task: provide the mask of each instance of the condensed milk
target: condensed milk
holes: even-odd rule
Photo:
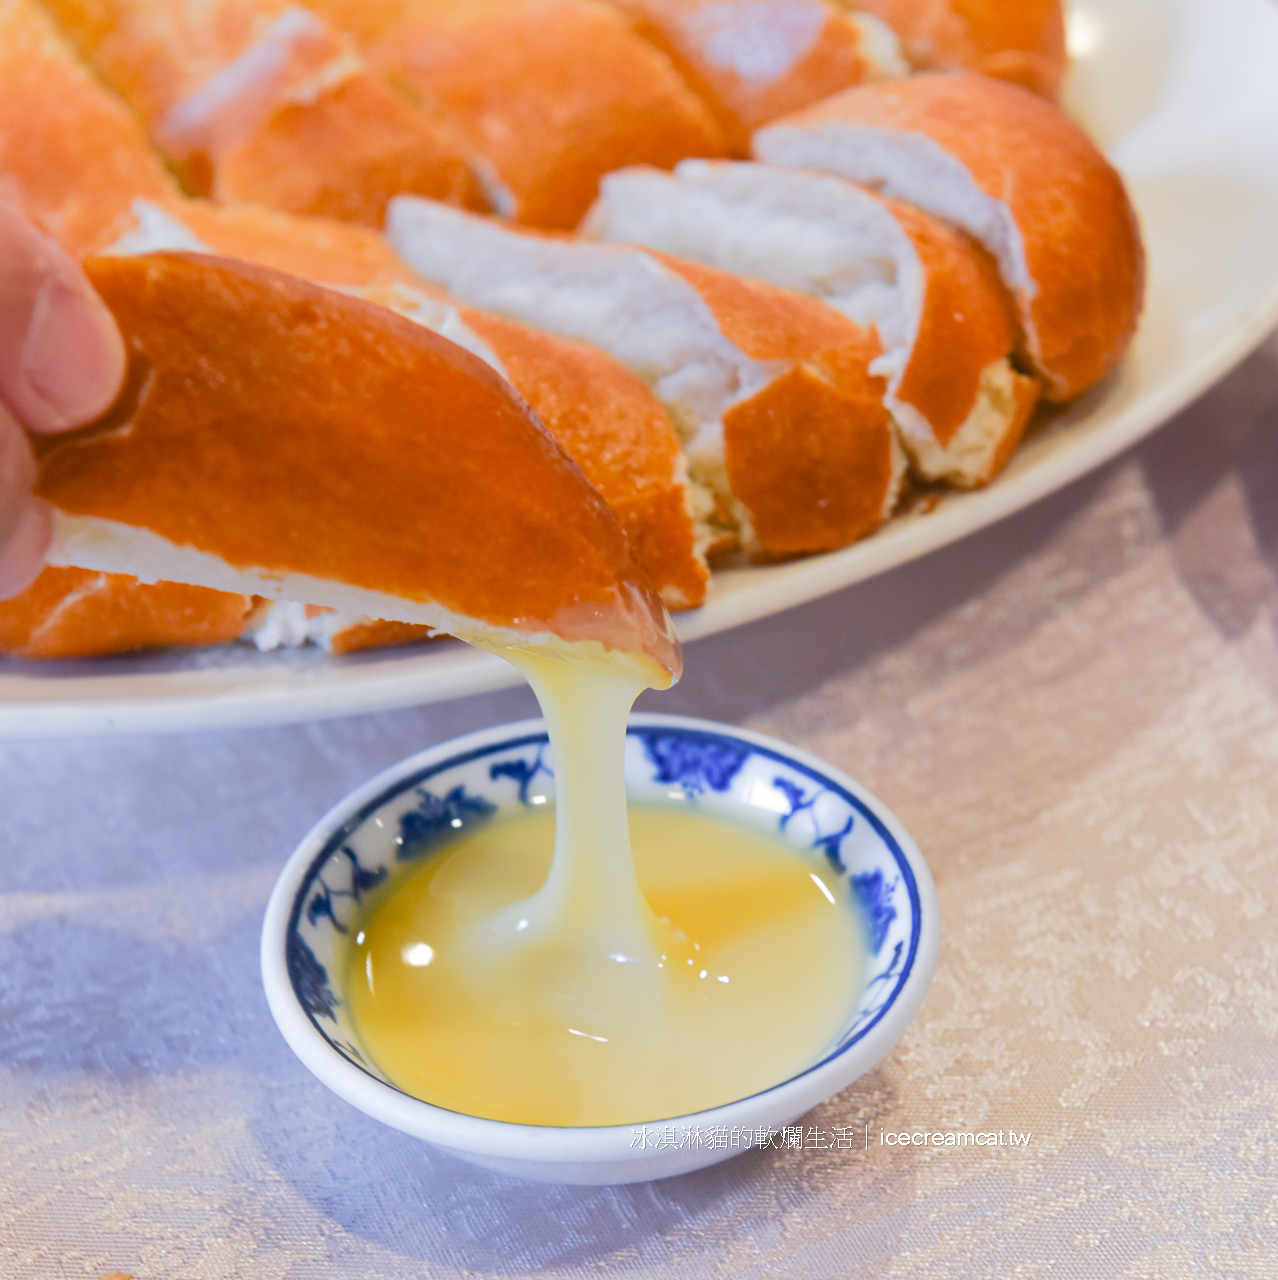
[[[590,1126],[638,1123],[695,1112],[767,1089],[810,1066],[831,1046],[861,986],[866,946],[845,882],[812,856],[762,832],[699,813],[692,804],[626,809],[624,769],[625,724],[639,688],[630,676],[526,650],[507,655],[528,677],[545,712],[556,773],[555,809],[495,820],[452,843],[396,882],[369,912],[351,950],[345,988],[364,1051],[388,1078],[415,1097],[464,1114],[534,1125]]]

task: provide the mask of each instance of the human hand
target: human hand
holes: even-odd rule
[[[0,201],[0,598],[18,593],[34,578],[42,566],[52,529],[50,510],[32,495],[36,466],[27,432],[48,433],[70,429],[92,420],[107,409],[121,390],[126,361],[124,345],[111,314],[94,292],[77,264],[15,209]]]

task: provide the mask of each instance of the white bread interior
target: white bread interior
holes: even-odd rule
[[[866,66],[869,79],[889,79],[911,73],[898,37],[891,27],[875,15],[833,9],[823,0],[800,0],[786,4],[689,4],[676,25],[682,36],[697,49],[706,62],[741,79],[764,85],[786,78],[810,54],[832,14],[856,28],[860,57]]]
[[[131,209],[137,224],[112,244],[101,250],[102,256],[134,256],[151,252],[172,251],[211,254],[215,251],[202,241],[177,217],[146,200],[136,199],[132,202]]]
[[[902,77],[910,74],[911,68],[904,55],[899,37],[889,25],[876,15],[851,10],[847,12],[847,17],[859,31],[862,55],[870,69],[869,79],[888,79]]]
[[[757,131],[752,140],[753,155],[768,164],[837,175],[909,203],[964,230],[986,248],[996,262],[1004,282],[1025,312],[1038,290],[1028,266],[1023,238],[1008,204],[981,191],[964,165],[931,139],[917,133],[830,121],[811,126],[776,124]]]
[[[820,298],[864,328],[876,327],[886,351],[872,371],[900,380],[917,330],[922,296],[922,268],[909,238],[883,204],[868,193],[835,179],[751,163],[687,160],[670,172],[644,166],[618,170],[602,179],[600,195],[581,227],[582,235],[593,240],[642,245]]]
[[[249,626],[240,638],[255,645],[259,651],[268,652],[283,648],[297,648],[309,645],[331,650],[335,636],[350,627],[370,621],[367,617],[335,610],[315,611],[313,607],[292,601],[268,602],[251,616]]]
[[[669,682],[669,673],[646,654],[609,648],[597,640],[568,640],[551,631],[525,632],[496,626],[452,611],[436,602],[409,599],[339,581],[263,567],[237,567],[212,554],[173,542],[145,528],[99,517],[73,515],[53,509],[53,540],[46,556],[47,564],[129,574],[146,584],[161,581],[187,583],[228,592],[261,596],[268,600],[322,605],[339,612],[347,622],[367,618],[420,624],[498,653],[513,647],[530,649],[611,672],[628,671],[645,684],[656,678],[660,688]],[[651,616],[641,599],[618,601],[618,607],[647,618]],[[673,626],[666,617],[667,640],[674,642]]]
[[[870,368],[888,381],[884,401],[898,427],[915,472],[923,479],[972,486],[988,481],[1017,409],[1008,392],[1014,373],[1006,358],[983,370],[979,392],[961,429],[945,446],[920,410],[897,395],[911,358],[919,327],[925,282],[923,266],[911,240],[889,208],[868,191],[839,178],[756,163],[687,160],[670,172],[647,167],[627,168],[606,176],[581,232],[599,241],[640,244],[814,296],[866,328],[875,327],[885,351]]]
[[[390,284],[364,287],[329,286],[384,306],[448,339],[477,356],[509,383],[510,378],[500,359],[486,342],[467,325],[453,304],[399,282]]]
[[[1016,383],[1023,381],[1007,358],[989,363],[981,372],[978,395],[967,417],[945,446],[923,434],[903,434],[911,449],[911,463],[917,474],[926,479],[941,480],[962,488],[978,487],[990,482],[1006,458],[1009,432],[1018,428],[1019,402]],[[920,417],[911,405],[900,401],[899,425],[910,414]]]

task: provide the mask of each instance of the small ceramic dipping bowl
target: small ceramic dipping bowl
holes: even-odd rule
[[[393,1086],[361,1052],[341,985],[348,955],[370,897],[459,834],[502,813],[553,802],[553,775],[544,725],[539,720],[500,726],[431,748],[382,773],[328,812],[293,852],[269,900],[262,936],[261,960],[267,1000],[283,1035],[307,1067],[338,1095],[376,1119],[472,1163],[526,1178],[561,1183],[614,1184],[666,1177],[707,1166],[781,1134],[791,1122],[874,1067],[897,1042],[922,1003],[937,959],[939,928],[936,894],[928,870],[911,838],[881,803],[842,773],[792,746],[736,728],[685,718],[635,714],[629,724],[626,751],[627,789],[632,802],[690,807],[766,831],[850,884],[850,909],[860,912],[870,957],[846,1023],[820,1058],[798,1074],[767,1090],[707,1111],[640,1124],[600,1127],[545,1127],[496,1121],[453,1112],[414,1098]],[[844,981],[844,975],[814,972],[811,982]]]

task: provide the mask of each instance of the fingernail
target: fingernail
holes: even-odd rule
[[[125,357],[123,345],[109,312],[96,297],[78,290],[55,278],[45,283],[33,308],[22,352],[21,375],[30,396],[38,403],[42,412],[28,415],[27,425],[35,430],[54,431],[86,423],[106,410],[117,395],[123,376]]]

